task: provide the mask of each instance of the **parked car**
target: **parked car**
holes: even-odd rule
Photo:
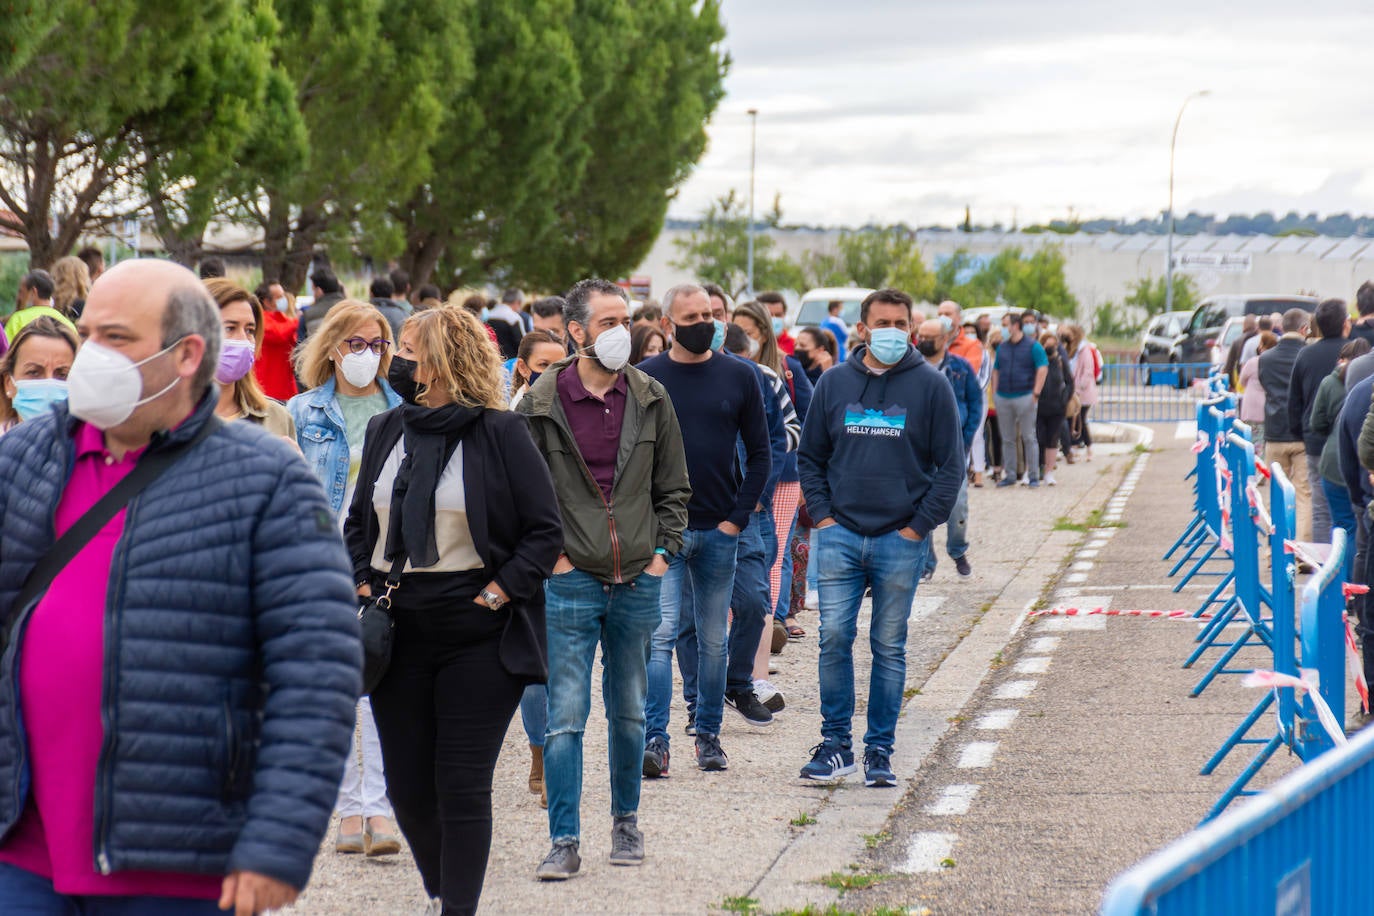
[[[1234,342],[1243,335],[1244,317],[1234,317],[1227,320],[1218,336],[1216,344],[1210,350],[1210,361],[1215,372],[1220,372],[1224,367],[1230,348]]]
[[[1294,295],[1219,295],[1206,298],[1197,306],[1190,319],[1185,338],[1179,346],[1180,363],[1210,363],[1213,348],[1219,346],[1222,334],[1229,319],[1285,312],[1293,308],[1300,308],[1308,312],[1313,312],[1318,302],[1317,297]]]
[[[1192,312],[1188,311],[1174,311],[1157,315],[1149,321],[1142,335],[1139,359],[1141,365],[1176,363],[1181,362],[1179,355],[1178,346],[1185,334]]]

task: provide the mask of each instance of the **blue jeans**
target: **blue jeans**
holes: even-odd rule
[[[0,911],[7,916],[213,916],[223,916],[215,900],[157,897],[103,896],[69,896],[56,893],[52,881],[23,869],[6,864],[0,864]]]
[[[718,734],[721,724],[726,673],[727,621],[739,538],[714,529],[686,530],[682,549],[673,559],[663,580],[660,600],[661,620],[653,635],[651,656],[648,665],[648,688],[645,706],[647,738],[668,739],[669,709],[672,697],[672,652],[677,644],[685,581],[693,584],[693,598],[689,611],[696,626],[699,654],[697,676],[700,693],[697,711],[697,728],[703,733]]]
[[[549,667],[549,718],[545,748],[545,775],[551,840],[579,840],[584,730],[590,710],[590,687],[597,644],[603,646],[602,692],[607,720],[612,816],[636,814],[639,805],[645,732],[645,701],[650,640],[660,620],[660,593],[663,580],[643,572],[630,583],[606,584],[579,569],[550,578],[545,585]]]
[[[768,571],[771,567],[770,545],[776,541],[770,512],[766,509],[754,512],[749,524],[739,537],[730,607],[733,613],[728,635],[726,693],[752,689],[754,660],[765,625],[769,618],[768,600],[770,596]],[[696,708],[698,655],[694,621],[685,618],[680,624],[677,648],[679,670],[683,680],[684,699],[689,710]],[[683,601],[686,605],[694,600],[694,591],[690,581],[684,583]]]
[[[1347,536],[1347,550],[1344,576],[1346,581],[1353,581],[1351,577],[1354,567],[1354,557],[1357,541],[1357,524],[1352,503],[1347,490],[1344,486],[1322,479],[1322,487],[1328,503],[1332,526],[1345,529]]]
[[[907,626],[919,576],[929,550],[929,540],[910,541],[896,531],[877,537],[866,537],[835,523],[816,531],[812,564],[820,568],[820,650],[819,673],[823,739],[848,747],[852,745],[851,726],[855,704],[853,649],[861,601],[867,587],[873,589],[870,637],[873,660],[871,670],[865,746],[892,749],[905,686]]]
[[[947,541],[947,551],[950,558],[956,560],[966,555],[968,548],[967,532],[968,522],[968,482],[966,476],[962,481],[956,501],[946,525]],[[932,548],[928,551],[925,569],[927,575],[935,573],[938,560],[937,551]]]
[[[548,722],[548,687],[542,684],[531,684],[525,689],[520,702],[520,711],[522,722],[529,744],[533,747],[544,747]]]

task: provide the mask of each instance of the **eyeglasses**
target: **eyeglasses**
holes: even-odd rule
[[[383,338],[377,338],[370,340],[356,336],[345,339],[342,343],[353,354],[357,355],[369,350],[379,356],[385,353],[391,342]]]

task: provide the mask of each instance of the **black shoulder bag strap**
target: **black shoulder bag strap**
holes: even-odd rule
[[[147,454],[140,459],[132,470],[71,525],[43,556],[30,572],[12,608],[11,620],[0,632],[0,655],[5,651],[11,629],[29,605],[43,595],[58,575],[108,522],[136,496],[196,445],[210,436],[223,422],[213,415],[208,418],[194,437],[182,444]]]

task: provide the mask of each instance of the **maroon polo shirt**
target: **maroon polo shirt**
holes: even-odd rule
[[[557,387],[560,402],[581,455],[590,473],[599,486],[608,504],[611,497],[622,426],[626,407],[627,387],[623,372],[618,374],[616,381],[603,400],[588,392],[581,380],[575,363],[565,368],[558,376]]]

